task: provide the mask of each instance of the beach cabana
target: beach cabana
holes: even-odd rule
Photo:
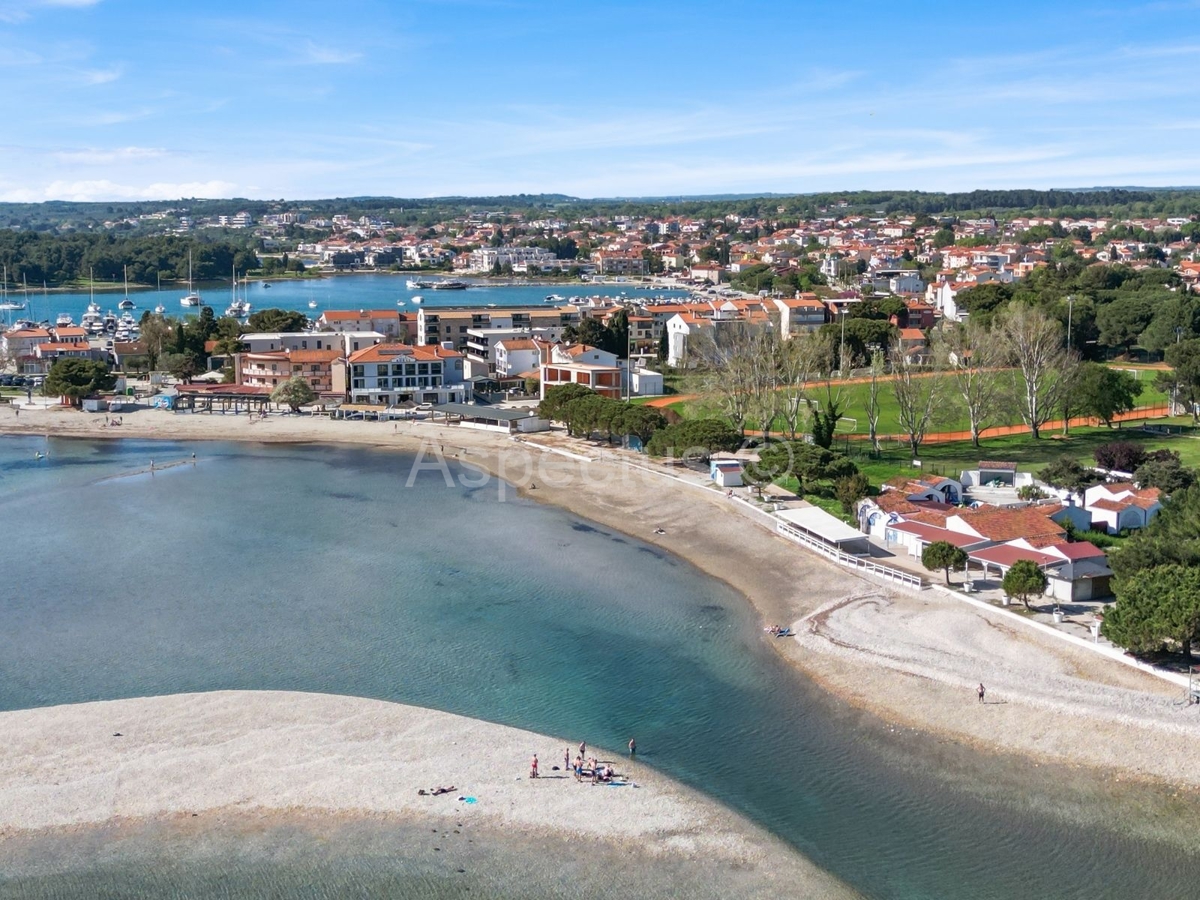
[[[828,546],[849,554],[865,555],[870,553],[870,545],[868,536],[819,508],[811,507],[783,510],[776,515],[789,526],[804,534],[807,538],[816,540]]]

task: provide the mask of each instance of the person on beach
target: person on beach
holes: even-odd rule
[[[530,778],[538,779],[538,758],[535,752],[531,761]]]
[[[978,703],[984,703],[986,691],[984,685],[980,683],[977,689]]]
[[[634,757],[636,750],[636,745],[635,741],[632,737],[628,743],[628,748],[630,757]]]
[[[571,769],[569,748],[564,750],[564,770],[569,770]]]
[[[582,741],[579,747],[579,755],[582,759],[586,759],[586,742]]]

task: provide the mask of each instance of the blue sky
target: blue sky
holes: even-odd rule
[[[176,198],[180,196],[282,198],[561,192],[584,197],[870,189],[966,190],[976,188],[1200,184],[1200,94],[1193,77],[1200,58],[1200,1],[939,3],[598,0],[400,0],[143,2],[139,0],[0,0],[0,200]]]

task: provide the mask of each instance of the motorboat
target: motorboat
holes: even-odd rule
[[[437,291],[452,290],[464,290],[468,288],[468,283],[457,280],[442,280],[432,283],[432,289]]]
[[[319,306],[318,302],[314,299],[313,299],[308,302],[308,308],[315,309]]]
[[[261,285],[264,289],[268,289],[272,286],[271,285],[270,283],[266,281],[261,281]]]
[[[423,297],[418,295],[411,298],[411,302],[415,305],[420,305],[423,301]]]
[[[117,329],[118,320],[115,314],[110,311],[103,316],[102,323],[102,330],[108,334],[114,334]]]
[[[408,279],[406,283],[407,289],[414,290],[429,289],[433,287],[433,282],[428,280],[416,279]]]
[[[154,308],[154,312],[159,315],[163,315],[166,311],[166,307],[160,303]]]
[[[118,305],[118,309],[125,311],[136,309],[136,305],[130,298],[124,298]]]
[[[71,327],[75,324],[72,316],[67,313],[59,313],[55,322],[56,327]]]

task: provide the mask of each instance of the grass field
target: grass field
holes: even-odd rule
[[[1156,424],[1168,424],[1181,432],[1169,435],[1155,434],[1137,427],[1115,428],[1073,428],[1068,436],[1044,433],[1041,439],[1035,440],[1028,434],[987,439],[976,449],[969,441],[923,446],[920,453],[921,467],[914,467],[907,447],[894,443],[886,446],[878,456],[871,456],[866,446],[854,440],[836,439],[834,448],[849,455],[874,483],[879,483],[895,475],[928,473],[958,478],[961,471],[976,467],[980,459],[1016,462],[1021,471],[1037,471],[1050,462],[1067,455],[1094,464],[1093,453],[1097,446],[1119,439],[1142,444],[1148,450],[1166,448],[1179,453],[1183,464],[1190,467],[1200,467],[1200,430],[1192,427],[1190,418],[1156,420]]]
[[[844,405],[843,419],[839,422],[838,434],[866,434],[869,430],[866,414],[870,385],[863,383],[844,383],[832,382],[834,395],[840,397]],[[953,385],[946,385],[945,398],[929,431],[964,431],[969,429],[969,419],[960,397]],[[899,434],[903,432],[899,419],[899,409],[892,386],[886,383],[879,388],[880,416],[877,432],[881,434]],[[686,418],[722,415],[718,406],[713,400],[697,398],[677,401],[668,407]],[[1169,398],[1153,386],[1154,373],[1143,370],[1135,373],[1144,384],[1143,391],[1138,400],[1138,407],[1153,407],[1165,404]],[[995,416],[985,424],[991,426],[1020,424],[1020,415],[1014,408]],[[826,392],[825,381],[811,386],[806,393],[820,404],[825,402]],[[778,432],[785,431],[785,422],[777,417],[770,430]],[[747,432],[761,432],[758,421],[751,421],[747,427]]]

